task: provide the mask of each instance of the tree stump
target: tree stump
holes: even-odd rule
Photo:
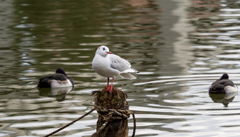
[[[128,137],[128,118],[130,115],[131,114],[127,114],[128,117],[117,116],[114,114],[116,114],[118,110],[124,110],[127,112],[129,112],[129,108],[127,100],[126,102],[127,95],[126,93],[114,87],[113,88],[111,93],[110,93],[106,91],[106,88],[105,88],[101,91],[95,93],[94,96],[94,106],[106,110],[112,110],[111,113],[113,117],[116,116],[114,119],[111,120],[105,125],[104,124],[110,116],[109,117],[109,112],[104,111],[98,111],[98,118],[96,130],[98,131],[102,126],[105,126],[104,128],[92,135],[92,137]]]

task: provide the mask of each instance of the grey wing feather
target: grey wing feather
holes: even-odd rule
[[[109,55],[111,63],[110,66],[111,68],[116,69],[121,72],[127,69],[130,69],[131,68],[131,64],[126,60],[114,54],[109,54],[110,56]]]

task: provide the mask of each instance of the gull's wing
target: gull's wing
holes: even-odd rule
[[[138,72],[138,71],[132,68],[131,69],[131,64],[126,60],[122,58],[117,55],[113,54],[107,54],[109,55],[110,63],[111,61],[110,66],[112,69],[115,69],[119,71],[121,72],[119,73],[125,73],[134,72]]]
[[[110,63],[111,61],[110,66],[113,70],[114,69],[119,70],[117,71],[128,73],[126,72],[130,72],[132,71],[128,71],[126,70],[131,70],[131,64],[126,60],[114,54],[107,54],[109,55]]]
[[[138,71],[132,68],[131,69],[131,64],[126,60],[114,54],[109,54],[109,58],[111,63],[110,62],[110,67],[113,69],[115,69],[119,71],[120,71],[120,76],[124,78],[131,79],[136,79],[136,77],[128,73],[131,72],[138,72]]]

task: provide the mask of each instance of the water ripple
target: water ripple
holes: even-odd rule
[[[32,137],[45,135],[74,120],[93,108],[93,99],[90,95],[91,91],[103,89],[106,84],[107,79],[97,74],[92,70],[91,63],[98,45],[107,45],[111,51],[131,62],[132,67],[140,71],[136,76],[136,80],[127,80],[117,77],[113,85],[127,92],[130,109],[135,113],[137,120],[137,129],[136,136],[168,136],[172,137],[187,136],[239,136],[238,116],[240,112],[239,105],[239,95],[220,95],[214,96],[208,93],[209,86],[225,72],[229,73],[229,77],[235,84],[240,85],[239,40],[240,29],[239,22],[240,9],[238,2],[222,1],[170,1],[166,2],[153,0],[149,1],[144,0],[112,1],[105,3],[98,1],[85,2],[68,1],[41,3],[35,3],[30,0],[11,2],[11,0],[1,3],[0,30],[1,30],[0,39],[1,88],[0,95],[0,136]],[[73,90],[63,94],[48,92],[41,93],[35,88],[40,77],[50,74],[54,74],[57,67],[63,67],[67,75],[73,78],[76,83]],[[95,131],[98,113],[94,112],[60,132],[55,136],[91,136]],[[133,117],[129,118],[129,136],[133,129]]]

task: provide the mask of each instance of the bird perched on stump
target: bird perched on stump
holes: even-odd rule
[[[236,85],[230,80],[229,81],[229,77],[227,73],[224,73],[221,77],[221,78],[212,83],[212,84],[209,89],[209,93],[219,94],[223,94],[230,93],[238,92],[238,89]]]
[[[107,77],[108,81],[107,85],[106,87],[107,91],[111,93],[113,84],[115,77],[120,75],[121,77],[129,79],[135,79],[137,78],[129,73],[138,73],[138,71],[132,68],[131,69],[131,64],[126,60],[118,56],[119,55],[112,54],[112,52],[110,52],[108,47],[104,46],[100,46],[97,50],[94,57],[92,62],[92,66],[95,72],[102,76]],[[110,86],[109,85],[109,77],[112,77],[112,82]]]

